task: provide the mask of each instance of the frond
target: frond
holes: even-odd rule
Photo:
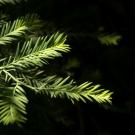
[[[118,45],[119,40],[123,37],[117,34],[113,33],[114,34],[101,34],[98,36],[98,40],[102,43],[100,44],[111,45]]]
[[[1,5],[12,4],[14,5],[21,2],[22,1],[27,1],[25,0],[0,0],[0,7]]]
[[[26,105],[28,101],[25,95],[25,93],[23,89],[22,89],[17,83],[16,86],[8,87],[1,87],[0,90],[1,90],[0,97],[0,122],[4,122],[2,123],[6,125],[10,124],[15,123],[19,124],[26,121],[26,119],[24,115],[26,114]]]
[[[70,49],[69,45],[65,45],[66,37],[64,34],[55,33],[57,34],[53,34],[50,38],[46,37],[40,37],[35,41],[34,42],[32,38],[31,40],[24,43],[21,50],[19,47],[19,45],[16,52],[16,54],[13,59],[10,57],[7,63],[0,67],[0,70],[5,69],[21,69],[23,70],[27,68],[34,67],[40,67],[44,65],[42,64],[47,64],[47,59],[54,59],[55,57],[59,57],[61,56],[61,52],[68,52]]]
[[[33,30],[41,27],[42,25],[42,23],[37,14],[28,14],[26,15],[21,17],[16,19],[17,20],[7,22],[3,24],[2,24],[1,28],[2,26],[0,34],[0,45],[6,45],[12,43],[12,41],[18,40],[16,39],[19,37],[21,37],[25,35],[26,31],[32,32]]]
[[[112,92],[108,91],[110,90],[105,90],[100,88],[100,85],[94,85],[90,82],[86,82],[80,85],[76,85],[76,83],[72,80],[69,79],[69,77],[65,78],[66,79],[55,77],[57,76],[50,76],[38,81],[39,80],[34,80],[31,78],[29,79],[25,77],[25,86],[27,86],[38,93],[50,94],[52,98],[55,97],[59,97],[64,98],[65,96],[69,99],[74,103],[74,101],[80,101],[86,102],[86,100],[93,101],[91,102],[96,101],[99,103],[107,103],[105,102],[111,103],[111,98]]]
[[[4,24],[3,24],[0,34],[0,45],[6,45],[10,43],[15,40],[17,40],[15,39],[25,34],[26,30],[28,30],[28,28],[25,24],[25,23],[24,19],[20,18],[12,22],[11,21]]]
[[[30,32],[36,29],[36,30],[40,30],[38,29],[41,28],[43,25],[44,24],[42,20],[40,20],[39,16],[37,14],[33,13],[34,14],[26,14],[26,15],[21,17],[21,19],[25,21],[26,26],[29,27],[29,32]]]

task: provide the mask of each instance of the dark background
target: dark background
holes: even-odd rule
[[[37,13],[45,23],[44,29],[42,31],[46,34],[58,31],[64,32],[68,35],[68,39],[67,43],[71,46],[72,49],[70,53],[52,64],[51,71],[56,72],[61,75],[71,75],[77,82],[92,81],[96,84],[100,83],[104,88],[109,89],[114,92],[112,101],[112,105],[100,105],[96,103],[89,103],[85,104],[80,102],[72,106],[71,102],[63,99],[52,99],[42,96],[33,95],[28,106],[28,119],[27,123],[23,125],[23,127],[10,126],[6,127],[1,125],[0,130],[0,134],[5,135],[9,134],[24,135],[108,135],[135,134],[134,126],[135,120],[135,114],[134,93],[135,87],[134,83],[135,71],[135,60],[134,33],[135,27],[134,23],[135,13],[135,0],[130,0],[126,1],[122,0],[91,0],[87,1],[67,0],[29,0],[28,3],[23,3],[15,7],[10,6],[6,10],[13,18],[28,13]],[[100,28],[104,28],[104,32],[111,33],[119,33],[122,37],[118,46],[109,46],[103,45],[96,39],[92,37]]]

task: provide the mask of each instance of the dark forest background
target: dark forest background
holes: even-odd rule
[[[70,75],[79,82],[90,81],[94,82],[96,84],[100,83],[104,88],[109,89],[114,92],[113,96],[112,105],[100,105],[96,103],[89,103],[85,104],[80,102],[73,105],[65,99],[53,99],[43,96],[36,97],[33,95],[28,107],[28,122],[22,126],[24,127],[8,126],[9,127],[0,125],[0,134],[3,135],[13,134],[18,135],[108,135],[135,134],[134,126],[135,120],[135,99],[134,101],[135,89],[134,81],[135,73],[135,53],[134,38],[135,24],[134,20],[135,16],[135,0],[130,0],[126,1],[122,0],[91,0],[87,1],[67,0],[28,0],[28,3],[23,3],[14,7],[10,6],[6,8],[6,12],[14,19],[18,16],[28,13],[37,13],[44,22],[44,26],[41,31],[45,34],[50,34],[59,31],[64,32],[68,35],[68,39],[67,43],[71,46],[72,49],[70,53],[59,59],[55,62],[50,64],[50,67],[44,68],[50,72],[54,72],[60,75]],[[109,46],[103,45],[94,37],[99,31],[103,31],[105,33],[116,33],[122,36],[122,38],[117,46]]]

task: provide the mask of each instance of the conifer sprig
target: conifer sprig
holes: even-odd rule
[[[74,103],[76,101],[82,101],[86,103],[88,100],[93,102],[95,101],[99,103],[104,103],[106,102],[111,103],[111,99],[112,92],[108,91],[110,90],[101,89],[101,86],[99,85],[95,85],[91,83],[93,82],[85,82],[80,85],[78,85],[74,82],[75,81],[69,78],[71,77],[63,78],[55,76],[48,76],[41,80],[25,77],[24,82],[25,86],[27,86],[33,90],[38,93],[44,94],[48,94],[53,98],[59,97],[63,98],[66,97]]]
[[[63,78],[55,76],[51,76],[41,75],[40,77],[36,75],[40,71],[40,67],[47,66],[49,58],[53,60],[57,57],[61,57],[63,53],[68,53],[70,50],[70,46],[66,44],[66,40],[67,36],[65,34],[57,32],[51,36],[44,36],[40,37],[36,35],[31,37],[32,30],[41,26],[39,18],[33,14],[31,15],[27,15],[24,17],[20,17],[13,21],[5,22],[1,23],[0,36],[0,47],[4,46],[8,47],[8,45],[12,45],[15,41],[17,48],[14,55],[4,58],[0,58],[0,122],[6,125],[15,123],[19,124],[26,121],[26,113],[27,115],[26,107],[27,103],[28,105],[28,100],[26,96],[26,90],[31,90],[37,93],[50,95],[53,98],[59,97],[64,98],[66,97],[74,103],[76,101],[81,101],[85,102],[88,101],[102,103],[111,103],[111,98],[112,92],[108,91],[110,90],[101,89],[100,85],[94,85],[90,82],[85,82],[79,85],[69,77]],[[0,5],[15,4],[22,1],[20,0],[0,0]]]
[[[3,5],[1,6],[9,4],[17,5],[16,4],[21,2],[24,1],[28,1],[26,0],[0,0],[0,6]]]
[[[10,21],[4,24],[3,24],[0,35],[0,45],[6,45],[12,43],[12,41],[14,41],[19,37],[20,37],[25,34],[26,30],[28,30],[28,28],[25,24],[25,23],[24,19],[16,19],[16,20],[12,22]]]

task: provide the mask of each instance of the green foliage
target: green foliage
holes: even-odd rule
[[[10,21],[10,22],[5,23],[2,27],[0,35],[0,45],[7,45],[9,43],[13,43],[11,42],[17,39],[15,38],[22,36],[25,32],[25,31],[29,29],[27,28],[29,27],[25,26],[24,19],[18,19],[13,22]]]
[[[111,98],[112,92],[100,88],[100,85],[93,85],[92,83],[86,82],[82,84],[78,85],[73,80],[68,77],[64,79],[60,77],[54,76],[48,76],[42,72],[41,67],[46,66],[49,59],[54,59],[57,57],[61,57],[62,53],[66,53],[70,51],[70,47],[66,43],[66,35],[62,33],[57,32],[51,36],[38,36],[36,35],[31,37],[32,31],[35,27],[39,27],[40,23],[39,19],[32,15],[28,15],[25,17],[18,18],[14,21],[10,21],[2,24],[1,28],[0,37],[0,46],[11,45],[14,43],[17,47],[15,54],[13,51],[9,57],[1,58],[0,63],[0,81],[1,79],[0,86],[0,122],[6,125],[15,123],[19,124],[26,121],[26,116],[25,118],[26,110],[26,106],[28,102],[25,92],[27,93],[29,89],[37,93],[42,94],[46,94],[52,98],[59,97],[64,98],[66,97],[74,103],[76,101],[81,101],[86,102],[87,100],[91,101],[95,101],[99,103],[111,103]],[[4,0],[0,2],[1,3],[5,3],[8,1]],[[14,3],[18,1],[10,1]]]
[[[22,0],[4,0],[0,0],[0,7],[1,5],[12,4],[14,5],[21,2]],[[23,0],[23,1],[27,1],[25,0]]]
[[[37,28],[35,27],[39,27],[41,26],[40,22],[41,23],[36,14],[30,14],[32,15],[27,15],[23,17],[17,18],[16,20],[7,22],[2,25],[2,27],[0,35],[0,45],[5,45],[10,44],[18,38],[24,36],[26,32],[30,31],[31,30]]]
[[[60,51],[61,52],[68,52],[70,48],[69,47],[68,45],[64,44],[66,37],[62,34],[57,33],[53,35],[48,39],[48,37],[39,37],[35,40],[33,41],[32,37],[29,41],[25,41],[23,44],[21,50],[19,46],[21,46],[19,42],[19,44],[16,53],[14,57],[9,57],[8,61],[3,63],[5,64],[4,65],[0,67],[0,69],[10,69],[8,70],[17,69],[23,70],[34,67],[40,67],[47,63],[47,59],[53,59],[56,57],[60,57],[61,55]]]
[[[119,40],[122,38],[120,35],[114,33],[112,34],[101,34],[98,36],[98,40],[102,43],[100,44],[104,44],[108,46],[111,45],[118,45]]]
[[[0,98],[0,122],[4,122],[2,123],[6,125],[10,123],[11,123],[11,124],[16,122],[17,123],[19,124],[21,122],[25,122],[26,118],[22,115],[26,114],[26,103],[28,103],[28,100],[25,95],[25,92],[21,86],[20,87],[18,83],[16,83],[15,86],[3,88],[1,86],[0,91],[1,89]]]
[[[80,85],[77,85],[75,81],[74,83],[74,80],[71,80],[70,77],[65,78],[53,76],[48,76],[41,79],[34,79],[29,77],[29,79],[27,78],[25,78],[24,83],[25,81],[25,86],[31,87],[35,92],[40,93],[47,94],[51,96],[53,99],[53,97],[56,98],[57,96],[62,97],[60,98],[66,97],[74,103],[75,101],[79,101],[81,100],[84,102],[88,101],[86,100],[94,101],[94,100],[99,103],[103,103],[106,102],[111,103],[111,95],[112,93],[107,90],[102,89],[101,90],[100,85],[93,85],[92,83],[88,82],[86,82]]]

